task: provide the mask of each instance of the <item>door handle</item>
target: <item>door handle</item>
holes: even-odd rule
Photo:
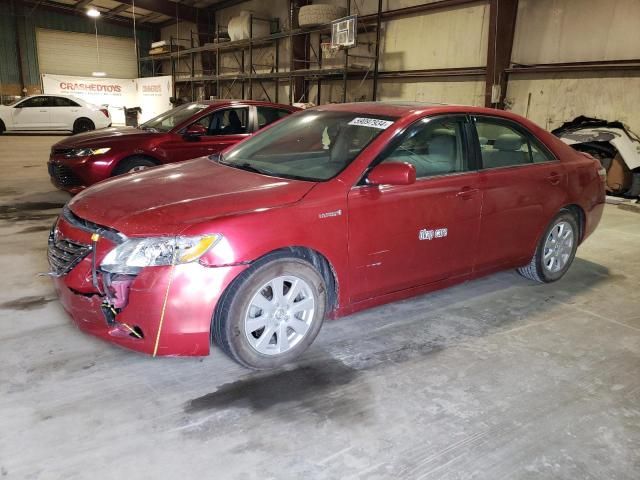
[[[561,176],[559,173],[555,172],[551,172],[546,178],[549,183],[553,185],[557,185],[559,184],[561,180]]]
[[[47,110],[41,110],[38,112],[43,113],[47,113]]]
[[[479,190],[475,188],[472,188],[468,186],[464,186],[456,195],[456,196],[464,200],[470,199],[475,196],[478,192]]]

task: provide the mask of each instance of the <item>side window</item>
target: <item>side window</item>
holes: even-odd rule
[[[257,108],[258,126],[258,130],[290,114],[290,112],[286,110],[267,107],[258,106]]]
[[[75,102],[67,98],[61,97],[49,97],[53,100],[52,105],[52,106],[59,107],[79,107],[79,105]]]
[[[382,162],[406,162],[415,166],[417,178],[468,171],[469,168],[463,145],[463,129],[464,121],[460,118],[427,118],[411,128],[398,146],[393,149]]]
[[[529,135],[518,130],[499,120],[488,119],[479,117],[474,120],[479,139],[482,159],[482,167],[486,169],[531,164],[552,160],[551,156],[539,146],[537,141]]]
[[[201,118],[192,124],[192,125],[196,125],[197,124],[201,125],[207,129],[208,135],[211,135],[211,132],[210,127],[212,119],[215,114],[209,114],[211,115],[206,115]]]
[[[28,99],[18,105],[23,108],[40,108],[49,106],[48,101],[49,97],[45,96],[39,96]]]
[[[547,150],[540,147],[537,142],[532,140],[530,143],[530,147],[532,158],[533,163],[540,163],[555,160],[555,159]]]
[[[210,135],[226,135],[243,134],[248,133],[249,108],[233,108],[216,111],[210,117],[210,122],[207,126]]]

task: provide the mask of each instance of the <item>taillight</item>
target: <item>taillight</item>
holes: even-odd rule
[[[605,168],[601,166],[598,169],[598,174],[600,177],[602,181],[606,183],[607,172]]]
[[[109,118],[109,113],[108,109],[104,108],[100,109],[101,113],[102,112],[107,118]]]

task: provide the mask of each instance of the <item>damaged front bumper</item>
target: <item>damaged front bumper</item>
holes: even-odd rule
[[[106,238],[101,238],[69,271],[53,279],[61,304],[81,330],[126,348],[153,355],[199,356],[209,354],[210,344],[210,328],[216,304],[229,283],[248,266],[244,265],[221,267],[207,267],[197,263],[169,266],[147,267],[135,276],[113,276],[93,268],[116,244]],[[79,245],[92,245],[90,228],[78,228],[62,216],[55,226],[54,236],[57,241],[63,240]]]

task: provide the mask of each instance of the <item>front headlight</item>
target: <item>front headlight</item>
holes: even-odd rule
[[[107,153],[112,149],[108,147],[103,147],[101,148],[82,148],[74,149],[67,155],[70,157],[82,157],[95,155],[99,155]]]
[[[154,237],[135,239],[129,239],[109,252],[101,262],[101,269],[110,273],[133,274],[138,273],[141,268],[146,267],[188,263],[195,261],[216,245],[222,239],[222,235],[216,234],[188,237],[183,236],[169,237]]]

